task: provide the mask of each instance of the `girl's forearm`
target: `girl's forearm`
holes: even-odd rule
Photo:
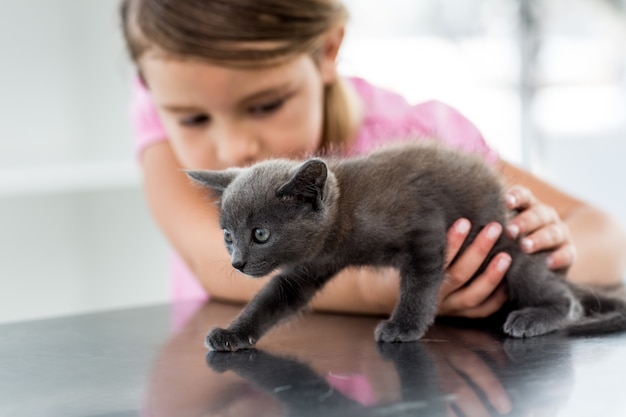
[[[397,272],[385,269],[361,268],[349,268],[342,271],[330,280],[315,296],[310,304],[311,308],[318,311],[360,314],[389,314],[392,310],[398,296],[398,285]],[[202,270],[194,271],[204,289],[215,299],[228,302],[245,303],[251,300],[272,277],[254,278],[247,277],[231,268],[229,262],[226,258],[222,260],[208,260]]]
[[[330,280],[326,285],[314,298],[311,305],[314,310],[345,313],[383,315],[387,315],[391,313],[397,301],[399,288],[399,279],[398,272],[392,269],[374,268],[346,268]]]
[[[568,272],[568,278],[575,282],[584,284],[605,285],[615,285],[621,282],[626,266],[626,236],[622,228],[617,221],[601,211],[588,206],[582,206],[572,211],[564,220],[569,228],[577,250],[577,258]]]

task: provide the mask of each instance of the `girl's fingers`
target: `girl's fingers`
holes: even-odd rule
[[[546,260],[548,265],[549,269],[554,270],[560,270],[569,268],[573,264],[575,260],[577,255],[575,247],[573,244],[566,244],[550,254]]]
[[[444,280],[440,289],[440,299],[444,298],[450,293],[466,284],[476,272],[482,264],[502,232],[502,227],[499,223],[495,222],[489,224],[484,228],[480,232],[473,241],[446,271]]]
[[[450,316],[455,316],[471,318],[484,318],[489,316],[500,310],[507,301],[508,299],[508,295],[505,287],[501,284],[492,295],[480,305],[476,307],[453,313]]]
[[[532,192],[527,188],[523,186],[519,185],[514,185],[507,189],[504,195],[504,199],[507,206],[510,210],[523,210],[531,206],[537,202],[536,198]]]
[[[506,295],[501,284],[511,262],[510,254],[500,253],[492,260],[483,273],[474,280],[471,284],[466,287],[445,295],[441,300],[439,314],[444,315],[462,315],[468,317],[468,313],[473,317],[484,317],[498,310],[506,300]]]
[[[528,188],[521,186],[514,186],[509,188],[505,194],[505,201],[508,208],[518,210],[519,214],[512,219],[506,226],[507,235],[514,239],[520,238],[519,243],[523,251],[530,254],[535,252],[551,250],[552,252],[546,260],[550,269],[557,270],[569,268],[575,260],[576,253],[567,224],[563,222],[558,213],[553,207],[540,203]]]
[[[515,238],[531,233],[539,229],[548,224],[555,223],[560,223],[560,217],[554,208],[550,206],[542,204],[536,204],[526,209],[509,221],[507,225],[507,232],[510,237]]]
[[[555,249],[565,244],[569,241],[569,231],[564,223],[557,223],[549,224],[537,230],[531,234],[525,237],[520,241],[520,245],[523,251],[527,253],[532,253],[543,250]]]
[[[444,268],[447,268],[457,254],[467,237],[471,228],[471,223],[466,218],[461,218],[454,223],[447,233],[447,245],[446,258]]]

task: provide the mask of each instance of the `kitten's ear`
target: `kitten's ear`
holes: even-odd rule
[[[302,164],[290,180],[279,188],[275,194],[279,197],[293,197],[304,201],[311,204],[315,210],[321,209],[324,195],[324,190],[327,178],[327,166],[322,160],[316,159],[311,159]]]
[[[198,170],[195,171],[189,170],[184,171],[188,176],[190,178],[199,184],[214,191],[220,196],[228,186],[240,173],[240,169],[232,168],[220,171]]]

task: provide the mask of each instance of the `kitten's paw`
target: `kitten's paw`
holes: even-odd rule
[[[377,351],[383,359],[396,362],[406,360],[406,358],[413,358],[416,354],[421,354],[424,348],[419,341],[414,342],[398,343],[377,343],[376,346]]]
[[[242,349],[248,349],[254,346],[255,342],[251,337],[243,337],[233,331],[225,329],[215,328],[208,334],[205,340],[205,346],[212,351],[229,352],[227,351],[233,352]]]
[[[540,308],[525,308],[525,309],[513,311],[508,316],[503,328],[504,332],[512,337],[523,338],[538,336],[553,332],[559,328],[557,320],[550,318],[550,313]]]
[[[406,328],[393,321],[383,321],[375,328],[375,339],[379,342],[411,342],[420,339],[425,332],[416,328]]]
[[[545,354],[544,347],[552,341],[559,340],[559,336],[554,333],[548,335],[544,335],[539,338],[507,338],[502,341],[502,347],[508,358],[514,363],[524,363],[524,361],[532,360],[536,360],[537,355],[541,355]]]
[[[206,359],[207,365],[215,371],[221,373],[225,372],[225,371],[239,368],[249,366],[250,362],[254,361],[257,355],[257,351],[254,349],[250,349],[250,350],[234,352],[221,352],[211,351],[207,352]]]

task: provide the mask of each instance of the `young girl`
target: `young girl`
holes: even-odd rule
[[[511,186],[506,195],[507,206],[520,212],[503,230],[497,222],[486,226],[466,250],[447,266],[447,277],[440,291],[439,314],[482,318],[498,310],[507,299],[501,282],[511,260],[506,253],[497,254],[483,274],[469,282],[498,236],[504,232],[519,239],[525,252],[550,250],[549,268],[568,269],[569,280],[599,284],[618,283],[626,261],[626,238],[613,221],[602,212],[555,189],[526,172],[499,159],[474,126],[454,109],[435,101],[411,106],[400,96],[371,85],[361,79],[339,77],[334,63],[343,38],[347,12],[336,0],[234,0],[224,1],[148,0],[123,0],[121,10],[125,39],[138,73],[133,93],[132,114],[135,130],[137,154],[143,169],[145,193],[153,215],[177,253],[173,262],[173,292],[176,299],[209,294],[217,299],[246,303],[270,278],[251,280],[233,272],[218,224],[218,213],[205,194],[189,181],[182,169],[217,169],[245,165],[271,157],[299,157],[330,151],[350,155],[362,153],[399,137],[431,137],[458,148],[477,153],[498,168]],[[394,270],[348,269],[337,275],[313,301],[313,308],[327,311],[390,314],[398,294],[398,276]],[[470,228],[467,219],[459,219],[448,233],[448,260],[454,259]]]

